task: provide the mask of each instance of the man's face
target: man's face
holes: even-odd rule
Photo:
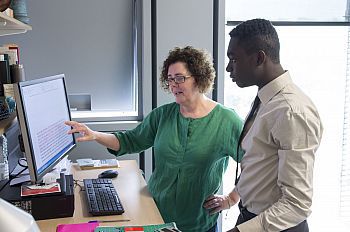
[[[237,38],[232,37],[228,46],[227,55],[229,59],[229,62],[225,70],[230,73],[230,77],[238,86],[242,88],[254,85],[256,85],[256,82],[254,73],[256,66],[256,55],[255,53],[248,55],[244,49],[240,46],[239,46]]]

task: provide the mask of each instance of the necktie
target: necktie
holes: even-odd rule
[[[258,95],[257,95],[254,100],[253,105],[245,121],[242,132],[241,133],[238,142],[236,156],[237,160],[236,173],[235,181],[235,185],[237,184],[239,179],[238,174],[238,165],[239,151],[239,147],[244,137],[248,131],[247,125],[253,120],[257,112],[260,102]]]

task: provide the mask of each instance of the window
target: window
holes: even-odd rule
[[[350,152],[349,147],[350,139],[349,90],[350,80],[348,71],[349,65],[347,54],[349,50],[349,30],[348,23],[344,22],[345,18],[346,1],[327,2],[323,1],[270,1],[260,8],[256,5],[263,4],[257,1],[248,3],[238,0],[227,1],[226,8],[226,18],[237,21],[260,17],[275,21],[281,44],[281,61],[283,68],[290,71],[293,81],[310,96],[318,109],[325,129],[321,145],[316,154],[314,177],[314,183],[313,212],[308,220],[310,231],[336,231],[345,232],[350,223],[350,164]],[[253,87],[242,89],[233,84],[227,74],[225,82],[225,105],[234,108],[243,119],[245,117],[256,94],[257,89]],[[234,206],[223,219],[223,231],[233,227],[239,211]],[[233,162],[230,168],[226,173],[224,184],[224,194],[233,189],[233,184],[235,164]],[[228,34],[233,28],[235,22],[228,22],[226,29],[226,49],[230,38]],[[260,12],[250,10],[256,8]],[[286,13],[283,9],[289,9]]]
[[[242,21],[254,18],[265,18],[274,21],[299,21],[322,22],[341,22],[345,20],[345,11],[347,4],[347,0],[337,0],[333,1],[323,0],[286,0],[282,1],[276,0],[267,0],[263,1],[253,0],[249,1],[241,0],[226,0],[226,21]]]

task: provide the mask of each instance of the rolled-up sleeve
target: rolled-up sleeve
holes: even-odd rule
[[[116,136],[119,141],[120,145],[120,149],[121,150],[117,151],[107,148],[109,152],[117,156],[127,154],[140,152],[153,146],[154,141],[158,127],[158,114],[157,116],[159,110],[156,109],[151,112],[137,127],[131,130],[125,131],[114,132],[113,134]]]

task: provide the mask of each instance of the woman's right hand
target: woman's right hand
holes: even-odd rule
[[[68,131],[68,134],[79,133],[81,136],[76,139],[79,142],[85,141],[89,141],[96,140],[96,132],[92,130],[84,124],[76,122],[77,121],[66,121],[65,124],[72,127],[72,129]]]

